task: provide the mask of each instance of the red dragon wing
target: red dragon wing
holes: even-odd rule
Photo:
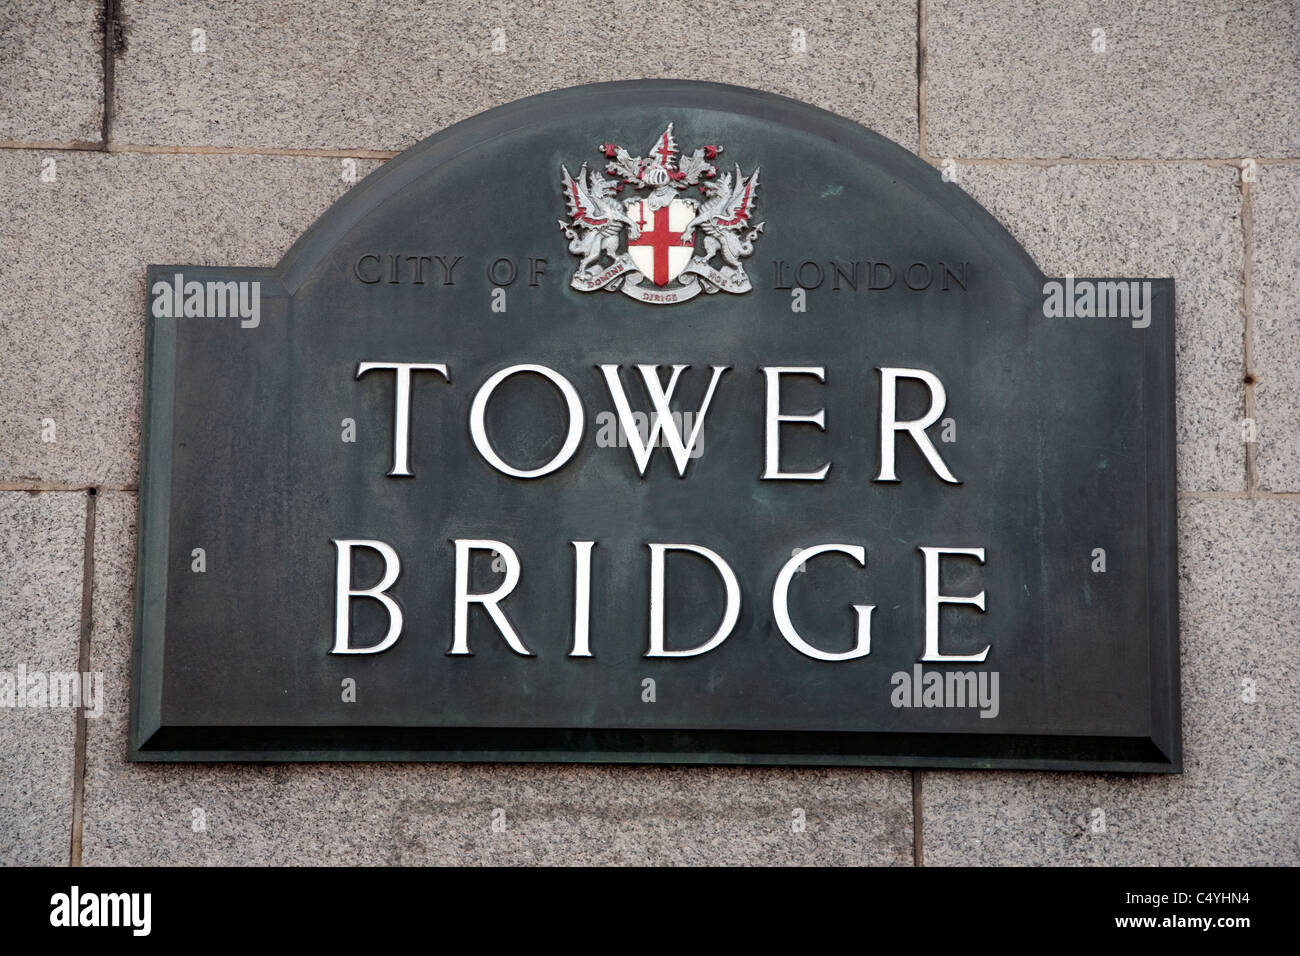
[[[673,132],[673,124],[670,123],[651,148],[646,161],[650,163],[658,162],[671,170],[676,168],[676,161],[678,149]]]
[[[564,190],[570,218],[576,223],[581,223],[587,226],[599,226],[609,222],[601,206],[593,200],[586,186],[587,168],[584,163],[576,180],[572,177],[566,167],[562,166]]]
[[[750,221],[756,198],[756,194],[759,181],[759,171],[758,167],[746,180],[737,164],[735,186],[726,205],[713,217],[716,224],[723,227],[735,227]]]

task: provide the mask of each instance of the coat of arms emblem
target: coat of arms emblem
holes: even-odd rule
[[[688,156],[680,156],[671,122],[645,157],[634,157],[615,143],[600,144],[609,178],[583,164],[576,178],[562,165],[563,185],[570,219],[558,221],[573,254],[581,258],[570,284],[576,291],[619,291],[648,304],[670,304],[685,301],[701,293],[745,293],[752,287],[741,261],[752,254],[754,241],[763,233],[764,223],[752,221],[759,179],[758,167],[746,178],[737,163],[733,171],[720,174],[713,162],[724,149],[718,145],[701,146]],[[630,199],[618,195],[631,187]],[[690,189],[698,189],[698,196],[688,195]]]

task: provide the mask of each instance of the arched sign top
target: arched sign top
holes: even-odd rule
[[[394,214],[415,183],[437,179],[444,166],[471,157],[484,171],[479,187],[485,194],[526,185],[529,195],[546,198],[555,209],[541,213],[537,228],[544,228],[565,210],[555,199],[561,183],[551,156],[560,157],[575,170],[584,162],[601,171],[602,155],[594,149],[620,127],[638,137],[627,146],[645,147],[670,122],[682,136],[722,138],[726,130],[740,125],[754,132],[744,157],[732,146],[720,157],[729,171],[733,161],[769,168],[765,188],[792,190],[820,183],[823,191],[803,196],[805,203],[833,198],[820,193],[841,186],[829,209],[807,210],[808,215],[834,219],[854,217],[864,249],[902,222],[956,239],[956,245],[982,250],[1011,283],[1031,287],[1042,283],[1039,268],[1010,233],[992,215],[955,184],[944,181],[939,171],[903,147],[851,120],[791,98],[732,85],[686,80],[626,80],[585,85],[538,94],[478,114],[427,137],[375,171],[327,210],[286,253],[278,267],[290,292],[315,271],[341,240],[373,217]],[[821,159],[821,163],[778,165],[792,139],[804,146],[799,155]],[[859,179],[892,186],[892,190],[857,195],[838,179],[854,179]],[[496,229],[501,223],[475,221],[472,207],[460,228]],[[510,158],[494,171],[487,160],[493,156]],[[539,138],[550,148],[536,149]]]

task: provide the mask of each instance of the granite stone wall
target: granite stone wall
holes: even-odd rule
[[[102,715],[62,708],[0,708],[0,863],[886,863],[1300,863],[1300,144],[1300,6],[1288,0],[1047,3],[1030,0],[687,3],[647,0],[610,6],[562,0],[504,1],[0,0],[0,670],[102,674]],[[730,82],[792,96],[850,117],[919,153],[992,211],[1049,274],[1176,277],[1181,631],[1186,772],[1178,776],[936,771],[489,765],[139,765],[124,761],[133,600],[145,264],[172,262],[269,266],[357,178],[445,125],[524,95],[579,83],[641,77],[685,77]]]

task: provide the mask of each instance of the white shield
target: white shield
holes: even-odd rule
[[[681,274],[692,258],[694,251],[693,241],[684,241],[686,228],[696,214],[694,204],[675,197],[667,206],[652,210],[648,200],[631,201],[627,207],[628,217],[640,227],[640,235],[637,239],[628,238],[628,253],[638,270],[653,281],[656,286],[664,286]]]

